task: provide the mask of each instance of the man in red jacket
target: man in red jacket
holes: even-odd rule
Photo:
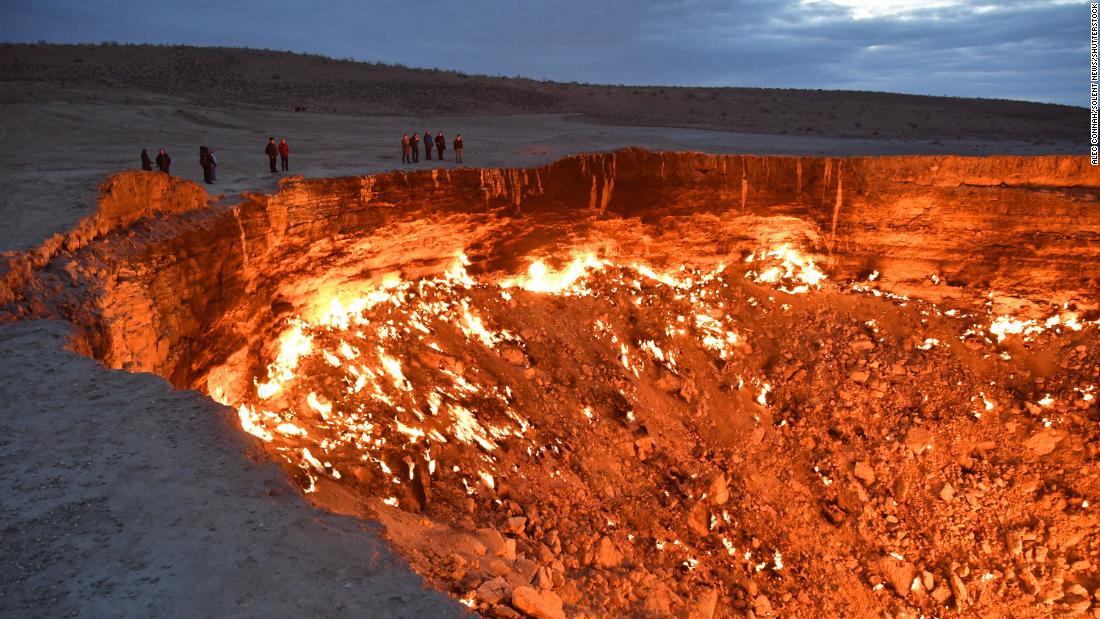
[[[282,138],[278,146],[278,150],[281,161],[281,168],[284,172],[289,170],[289,154],[290,150],[285,138]]]

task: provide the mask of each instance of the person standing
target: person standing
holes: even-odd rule
[[[153,167],[153,162],[148,153],[147,149],[143,148],[141,152],[141,164],[142,170],[151,171]]]
[[[164,148],[160,149],[155,161],[158,170],[166,174],[169,174],[169,170],[171,163],[171,159]]]
[[[419,158],[420,138],[418,133],[414,132],[410,139],[410,143],[412,159],[412,163],[419,163]]]
[[[435,138],[435,143],[437,151],[437,156],[438,160],[442,161],[444,160],[443,153],[445,149],[446,145],[446,141],[442,132],[440,130]]]
[[[205,183],[210,184],[212,183],[212,165],[211,165],[209,149],[205,146],[200,146],[199,151],[199,161],[203,171],[203,178]]]
[[[278,173],[278,170],[276,166],[277,148],[274,137],[269,137],[269,141],[265,150],[269,160],[270,173]]]
[[[461,134],[457,134],[453,141],[453,148],[455,156],[456,163],[462,164],[463,142]]]
[[[290,150],[285,138],[282,138],[278,146],[278,150],[281,162],[281,168],[284,172],[289,170],[289,154]]]
[[[411,145],[409,137],[407,133],[404,133],[401,142],[402,146],[402,163],[404,164],[411,163]]]
[[[431,155],[433,140],[430,131],[426,131],[424,135],[424,140],[425,158],[429,161],[433,159]]]
[[[218,164],[213,149],[208,149],[208,159],[210,166],[211,182],[216,181],[216,169]]]

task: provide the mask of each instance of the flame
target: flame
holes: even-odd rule
[[[812,289],[819,289],[827,275],[818,269],[813,259],[785,244],[777,248],[763,252],[759,257],[754,253],[749,255],[745,262],[762,262],[765,266],[763,271],[750,270],[745,275],[757,283],[782,284],[776,289],[789,294],[803,294]]]
[[[724,360],[735,354],[741,339],[721,295],[729,283],[723,263],[710,271],[682,267],[666,270],[643,264],[618,265],[586,253],[573,255],[556,271],[541,259],[531,261],[524,274],[500,281],[477,281],[468,273],[469,259],[459,252],[439,276],[409,281],[391,273],[375,284],[358,284],[339,291],[325,290],[303,305],[302,315],[289,320],[272,347],[264,376],[254,379],[255,392],[241,395],[243,403],[226,401],[228,389],[207,382],[209,390],[237,409],[242,429],[272,446],[273,453],[301,471],[303,491],[314,492],[321,477],[341,478],[336,467],[369,465],[385,474],[377,495],[386,505],[399,505],[387,489],[438,473],[436,457],[447,443],[473,446],[460,467],[452,461],[446,464],[470,495],[495,489],[500,475],[493,453],[524,437],[532,425],[513,407],[520,391],[487,376],[463,354],[450,352],[455,345],[476,344],[505,359],[513,348],[525,349],[524,340],[477,311],[483,302],[514,302],[527,294],[570,296],[618,294],[623,302],[649,305],[658,297],[680,305],[673,321],[642,337],[625,337],[632,327],[607,319],[594,319],[592,333],[622,363],[621,375],[634,380],[656,366],[677,373],[678,361],[692,347]],[[793,294],[820,288],[826,278],[810,258],[786,245],[761,253],[750,278]],[[755,400],[766,406],[771,385],[751,379],[761,390]],[[592,407],[581,405],[580,412],[591,424],[600,421]],[[626,419],[637,420],[632,409]],[[392,471],[402,461],[400,473]]]
[[[504,288],[518,287],[530,292],[559,294],[583,294],[584,289],[578,286],[578,282],[589,275],[593,271],[601,270],[610,263],[598,260],[592,253],[576,256],[562,271],[553,271],[540,259],[534,261],[529,265],[526,276],[504,280],[499,284]]]

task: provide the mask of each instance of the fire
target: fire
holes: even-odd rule
[[[988,328],[989,332],[995,336],[998,343],[1003,342],[1008,335],[1022,335],[1025,341],[1030,341],[1032,337],[1052,329],[1058,331],[1063,328],[1073,331],[1080,331],[1085,327],[1080,321],[1077,313],[1070,311],[1065,311],[1050,316],[1046,319],[1041,321],[1032,319],[1024,320],[1006,315],[997,316],[991,322]]]
[[[533,425],[521,415],[517,384],[489,377],[455,348],[497,358],[500,363],[527,372],[524,338],[496,323],[486,308],[525,295],[586,296],[616,295],[630,304],[649,305],[659,298],[679,306],[667,323],[645,335],[629,335],[626,326],[595,318],[591,334],[618,359],[622,376],[639,381],[659,367],[677,375],[684,350],[695,349],[726,362],[739,354],[742,341],[724,294],[732,281],[724,263],[709,271],[684,267],[661,269],[638,263],[622,265],[587,254],[574,255],[557,271],[541,259],[532,260],[523,274],[498,281],[479,281],[468,274],[469,260],[460,252],[438,277],[407,281],[392,273],[373,286],[360,285],[307,301],[300,315],[289,320],[275,342],[264,375],[253,380],[254,392],[235,404],[242,429],[272,446],[273,453],[300,471],[303,490],[313,492],[321,476],[341,480],[341,472],[368,467],[376,474],[357,473],[386,504],[398,505],[399,495],[442,474],[457,476],[469,495],[495,488],[506,471],[498,470],[494,454],[513,441],[530,453],[543,452],[547,446],[524,444]],[[793,294],[820,288],[825,279],[812,260],[788,246],[762,252],[750,279]],[[753,377],[760,390],[753,398],[766,406],[772,385]],[[581,404],[580,412],[589,423],[599,423],[602,415],[595,407]],[[447,445],[473,446],[457,462]],[[631,405],[622,412],[629,422],[638,420]],[[210,384],[223,399],[232,391]],[[441,454],[452,459],[439,467]]]
[[[584,289],[578,283],[595,271],[599,271],[610,264],[599,260],[592,254],[574,257],[567,267],[559,271],[552,271],[542,259],[536,260],[529,265],[526,276],[503,280],[500,285],[504,288],[518,287],[531,292],[559,294],[584,294]]]
[[[751,270],[746,273],[747,277],[758,283],[779,284],[776,289],[789,294],[803,294],[812,289],[819,289],[828,276],[818,269],[813,259],[785,244],[777,248],[762,252],[759,256],[755,253],[748,255],[746,263],[761,263],[763,271]]]

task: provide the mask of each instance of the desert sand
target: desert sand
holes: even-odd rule
[[[219,158],[218,182],[207,189],[220,204],[233,204],[242,192],[274,192],[281,175],[268,174],[263,150],[267,136],[286,137],[291,145],[291,175],[330,177],[455,165],[452,160],[400,165],[399,137],[404,131],[463,133],[468,167],[532,167],[575,153],[637,146],[658,150],[836,156],[892,154],[1043,154],[1083,152],[1084,110],[1061,106],[844,93],[786,91],[639,89],[547,84],[373,67],[265,52],[165,48],[0,46],[0,218],[0,251],[31,251],[93,212],[106,175],[136,167],[140,148],[166,148],[173,157],[172,174],[199,182],[198,145],[213,146]],[[315,509],[237,429],[233,412],[197,392],[176,391],[161,377],[112,370],[66,349],[66,324],[40,321],[0,324],[0,486],[4,499],[0,513],[0,614],[7,616],[246,617],[335,616],[461,616],[461,605],[424,584],[380,537],[374,525]],[[457,95],[424,110],[408,103],[442,84]],[[622,96],[648,99],[645,105],[621,106]],[[808,99],[815,102],[813,115],[799,111]]]

